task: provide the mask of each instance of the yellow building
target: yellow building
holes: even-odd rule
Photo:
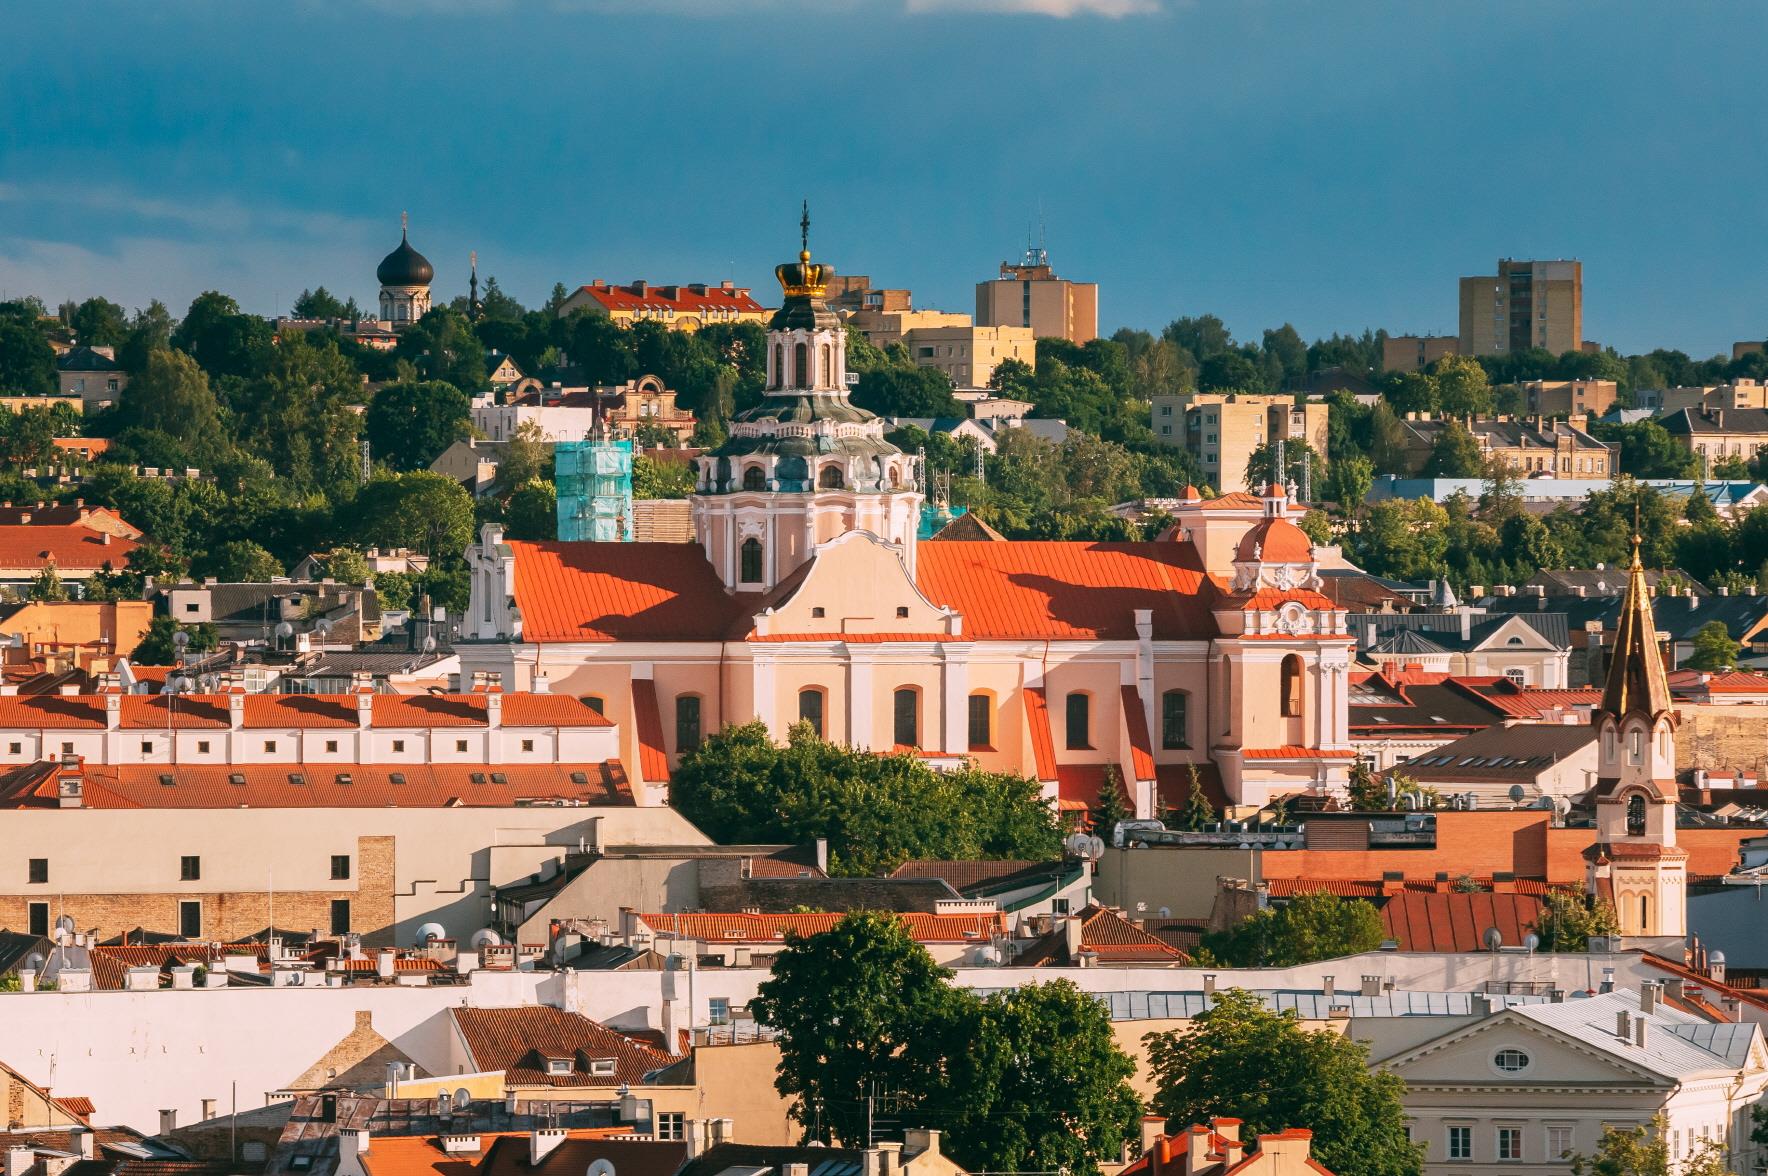
[[[958,388],[986,388],[996,368],[1003,361],[1012,359],[1036,368],[1036,334],[1029,327],[967,325],[917,326],[905,332],[901,339],[915,365],[939,369]]]
[[[1323,402],[1296,403],[1289,395],[1230,393],[1189,393],[1155,396],[1151,409],[1151,426],[1158,442],[1184,447],[1198,457],[1208,477],[1222,493],[1249,489],[1245,477],[1248,460],[1259,447],[1273,440],[1302,440],[1323,457],[1327,451],[1329,406]]]
[[[1406,336],[1387,336],[1383,342],[1382,370],[1390,372],[1420,371],[1447,355],[1461,354],[1461,339],[1457,336]]]
[[[1581,262],[1575,260],[1523,261],[1502,259],[1494,276],[1463,277],[1460,281],[1460,352],[1472,356],[1505,354],[1539,348],[1558,354],[1581,350],[1583,341]]]
[[[623,287],[598,279],[574,292],[559,306],[559,317],[566,317],[580,309],[607,317],[625,327],[641,321],[658,322],[670,330],[693,331],[703,326],[723,322],[766,322],[769,312],[752,297],[750,290],[725,281],[718,284],[654,285],[641,279]]]
[[[1011,326],[1028,328],[1039,338],[1063,338],[1078,344],[1098,337],[1098,287],[1096,283],[1076,282],[1055,276],[1043,249],[1029,249],[1020,263],[1002,262],[998,278],[978,283],[976,293],[976,323],[985,326]]]
[[[972,324],[971,315],[928,309],[917,309],[903,305],[867,307],[845,315],[844,324],[848,329],[860,331],[873,345],[882,349],[897,343],[905,343],[905,337],[911,331],[935,328],[969,328]]]

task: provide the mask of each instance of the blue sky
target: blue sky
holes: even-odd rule
[[[57,299],[102,293],[134,307],[157,295],[179,310],[202,288],[221,288],[266,314],[312,284],[371,300],[374,268],[410,209],[414,243],[435,262],[439,295],[464,290],[468,249],[517,297],[536,303],[558,282],[738,280],[773,296],[771,266],[795,250],[798,199],[810,197],[818,258],[915,292],[917,304],[970,310],[973,284],[1021,249],[1040,202],[1057,271],[1101,283],[1101,328],[1158,327],[1179,314],[1219,313],[1241,337],[1290,320],[1309,338],[1336,330],[1455,331],[1457,276],[1491,271],[1497,257],[1581,257],[1586,273],[1586,335],[1630,351],[1670,345],[1702,356],[1768,333],[1768,105],[1759,82],[1768,4],[1405,0],[287,0],[276,4],[167,0],[25,5],[9,4],[0,71],[0,289]]]

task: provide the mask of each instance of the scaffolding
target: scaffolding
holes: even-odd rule
[[[632,503],[633,442],[629,440],[595,439],[578,442],[560,442],[554,448],[558,539],[565,541],[626,542],[633,540]]]

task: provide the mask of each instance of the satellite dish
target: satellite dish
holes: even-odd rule
[[[64,945],[71,942],[76,932],[76,925],[72,916],[65,914],[57,918],[54,927],[54,933],[53,937],[58,944]]]
[[[1068,837],[1064,843],[1064,847],[1070,856],[1077,857],[1086,857],[1090,839],[1086,833],[1077,832]]]
[[[1163,906],[1158,909],[1158,915],[1163,918],[1170,917],[1171,912],[1169,906]]]
[[[1538,949],[1540,945],[1540,938],[1536,933],[1532,932],[1524,937],[1523,945],[1528,952],[1532,953]]]
[[[456,1111],[462,1110],[468,1106],[471,1100],[470,1092],[465,1088],[458,1088],[454,1093],[453,1104]]]
[[[436,922],[427,922],[418,929],[416,938],[418,947],[425,947],[433,940],[446,939],[446,929],[440,924]]]
[[[1097,860],[1101,858],[1105,849],[1105,843],[1102,838],[1095,835],[1089,838],[1089,846],[1090,856],[1092,860]]]
[[[1514,803],[1520,803],[1525,799],[1526,793],[1524,787],[1520,784],[1513,784],[1508,791],[1508,797]]]
[[[473,934],[470,941],[471,945],[475,948],[501,945],[501,937],[493,930],[489,928],[483,928]]]
[[[1495,927],[1489,927],[1482,936],[1482,940],[1487,950],[1496,952],[1502,945],[1503,939],[1501,932]]]
[[[615,1166],[611,1161],[605,1158],[598,1158],[589,1165],[586,1176],[616,1176]]]

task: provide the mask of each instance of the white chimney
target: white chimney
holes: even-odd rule
[[[22,1176],[31,1169],[35,1162],[35,1151],[27,1146],[13,1146],[7,1149],[5,1161],[5,1176]]]
[[[377,957],[377,974],[380,979],[387,980],[394,979],[396,971],[397,954],[395,948],[387,947],[380,950]]]

